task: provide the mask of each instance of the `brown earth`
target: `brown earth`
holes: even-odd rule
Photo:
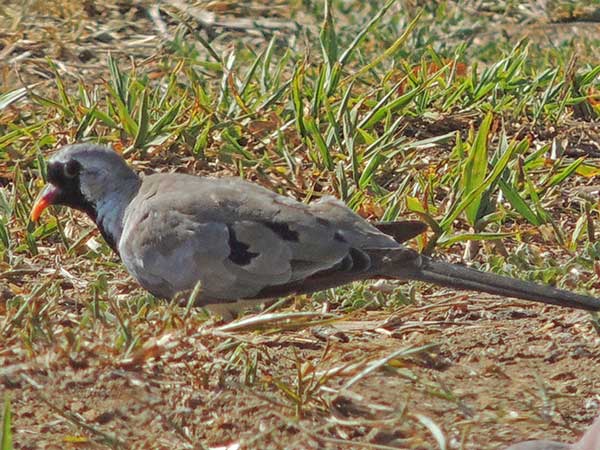
[[[130,352],[115,350],[116,325],[98,319],[92,326],[82,324],[82,310],[93,302],[86,287],[96,281],[91,267],[51,248],[42,248],[40,257],[22,260],[19,267],[2,266],[0,282],[28,292],[44,277],[63,280],[64,294],[47,303],[43,294],[32,298],[32,308],[53,319],[48,344],[34,346],[6,320],[5,286],[0,286],[0,385],[11,400],[13,438],[16,449],[173,448],[205,448],[240,443],[243,448],[405,448],[420,449],[437,448],[436,433],[446,437],[448,449],[496,449],[518,440],[543,437],[573,442],[590,423],[600,408],[600,336],[586,313],[471,294],[425,289],[417,304],[390,311],[358,311],[326,325],[302,324],[295,312],[306,304],[305,298],[288,308],[291,329],[272,322],[263,331],[225,330],[195,312],[183,319],[182,309],[160,303],[133,324],[142,344]],[[49,87],[52,75],[44,64],[46,55],[65,62],[69,72],[83,78],[107,72],[103,60],[108,51],[141,58],[156,49],[156,23],[141,13],[141,6],[128,8],[118,3],[103,5],[53,1],[45,11],[42,2],[33,2],[30,11],[19,20],[12,13],[2,16],[0,71],[5,87],[36,82]],[[117,303],[136,293],[133,283],[110,257],[99,267],[111,273],[111,285],[118,292]],[[110,21],[121,15],[127,26],[121,28]],[[56,21],[40,19],[47,14],[56,16]],[[84,327],[87,334],[83,340],[78,334]]]
[[[163,331],[164,324],[150,321],[147,341],[129,357],[113,356],[111,328],[99,326],[96,340],[68,353],[56,346],[32,360],[9,344],[0,354],[3,364],[0,376],[12,399],[13,420],[16,448],[103,448],[102,442],[112,448],[203,448],[241,442],[243,448],[434,448],[433,432],[420,421],[429,418],[448,440],[448,448],[495,449],[520,439],[549,437],[572,442],[594,418],[599,405],[600,379],[597,366],[600,355],[600,339],[584,313],[465,294],[436,292],[425,297],[427,304],[403,308],[391,314],[380,311],[358,312],[330,325],[304,326],[299,330],[266,332],[222,331],[218,327],[190,318],[176,329]],[[76,328],[77,312],[64,315],[64,332]],[[396,353],[395,358],[368,374],[367,367]],[[429,347],[405,356],[409,349]]]

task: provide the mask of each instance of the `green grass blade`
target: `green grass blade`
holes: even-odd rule
[[[0,218],[0,249],[8,249],[10,246],[10,236],[8,230],[7,225],[4,218]]]
[[[387,104],[387,101],[392,95],[397,93],[397,89],[403,84],[404,80],[402,80],[395,85],[386,95],[369,113],[360,123],[359,128],[369,129],[388,115],[396,112],[407,105],[417,96],[426,90],[428,86],[442,74],[447,69],[444,67],[435,73],[430,77],[403,95]]]
[[[94,107],[89,113],[91,117],[102,122],[107,126],[114,129],[120,128],[119,127],[118,123],[111,118],[108,114]]]
[[[7,394],[5,394],[4,409],[3,413],[2,426],[2,432],[0,438],[0,450],[12,450],[13,448],[12,442],[11,419],[11,415],[10,400]]]
[[[127,88],[127,76],[121,72],[116,61],[109,52],[108,59],[108,64],[111,77],[110,78],[110,84],[113,88],[116,95],[123,105],[127,105],[128,101]]]
[[[356,184],[359,180],[360,164],[358,152],[356,150],[355,140],[356,132],[355,124],[351,116],[351,112],[346,111],[342,119],[342,129],[344,140],[345,148],[350,160],[352,177]]]
[[[368,64],[364,66],[357,72],[350,77],[350,80],[355,79],[360,77],[374,68],[383,61],[389,58],[400,49],[412,33],[423,13],[423,10],[420,10],[412,21],[408,25],[400,37],[384,52],[375,58]]]
[[[321,66],[319,71],[319,75],[316,83],[313,95],[312,110],[312,117],[316,119],[318,117],[320,110],[322,104],[325,99],[323,93],[323,89],[327,75],[327,71]]]
[[[525,185],[530,198],[531,198],[532,203],[535,208],[537,216],[545,223],[551,221],[551,217],[550,214],[543,206],[534,185],[531,180],[527,176]]]
[[[387,160],[382,153],[375,153],[370,159],[359,180],[359,186],[362,190],[370,183],[375,171],[379,166],[383,162]]]
[[[148,98],[147,90],[144,90],[141,97],[140,108],[138,112],[137,129],[133,145],[134,148],[143,148],[147,142],[149,126]]]
[[[321,47],[323,56],[328,67],[331,69],[333,65],[337,60],[338,46],[334,23],[332,13],[332,7],[331,0],[325,0],[325,9],[324,18],[319,37]]]
[[[348,85],[340,103],[338,109],[336,116],[336,122],[339,124],[342,120],[345,114],[348,109],[349,101],[352,96],[352,89],[354,85],[354,81],[348,84]]]
[[[304,122],[305,126],[317,147],[321,156],[323,163],[328,170],[334,170],[334,165],[333,160],[331,154],[319,129],[316,123],[312,117],[307,117]]]
[[[265,51],[263,58],[263,62],[261,70],[260,85],[263,93],[267,92],[270,86],[271,82],[271,76],[270,69],[273,53],[276,43],[276,36],[274,35],[268,45]]]
[[[487,145],[490,128],[493,118],[492,114],[488,113],[481,124],[469,153],[463,169],[461,183],[462,192],[468,195],[479,187],[484,181],[486,175],[488,163],[488,150]],[[482,196],[475,196],[465,209],[465,213],[468,221],[473,226],[477,220],[477,216],[481,203]]]
[[[89,134],[90,129],[93,128],[93,124],[95,123],[95,119],[93,113],[93,109],[91,109],[86,112],[81,120],[79,125],[76,131],[76,139],[79,140]]]
[[[255,79],[255,75],[259,66],[263,59],[264,55],[264,51],[256,57],[253,63],[248,71],[245,75],[246,75],[245,79],[239,91],[239,95],[243,98],[253,79]]]
[[[562,170],[556,174],[548,181],[544,187],[545,190],[552,187],[562,183],[568,177],[573,174],[584,161],[586,157],[581,157],[575,161],[570,164]]]
[[[499,180],[498,183],[501,190],[504,196],[511,205],[518,213],[532,224],[538,226],[543,223],[540,219],[515,189],[503,180]]]
[[[493,183],[497,180],[517,151],[521,150],[526,142],[525,140],[517,144],[512,143],[494,166],[492,171],[480,185],[475,188],[468,194],[462,197],[462,198],[454,207],[450,209],[448,213],[441,222],[440,226],[443,230],[447,230],[449,226],[458,216],[469,205],[474,201],[481,198],[482,193]]]
[[[352,42],[339,58],[339,62],[341,66],[344,66],[353,52],[358,46],[367,34],[381,18],[397,0],[389,0],[378,12],[359,32]]]
[[[299,63],[296,67],[292,80],[292,97],[297,127],[302,138],[304,139],[306,135],[306,128],[304,122],[304,108],[302,98],[302,91],[304,68],[304,63]]]
[[[405,80],[401,80],[392,87],[376,105],[371,108],[369,112],[358,125],[359,128],[369,128],[379,121],[387,114],[387,110],[385,106],[389,99],[395,95]],[[414,93],[417,89],[413,89],[396,100],[407,98],[406,104],[414,97]]]
[[[63,111],[65,111],[67,117],[75,117],[75,110],[72,104],[71,99],[67,92],[67,89],[64,83],[57,66],[52,60],[48,58],[47,60],[48,64],[53,72],[56,85],[60,102],[63,107]]]
[[[66,107],[60,103],[54,100],[47,98],[39,96],[36,94],[32,93],[30,97],[31,99],[42,106],[50,108],[54,107],[58,109],[62,112],[65,117],[71,117],[72,115],[71,111]]]
[[[171,106],[158,120],[148,131],[148,135],[152,137],[159,135],[164,129],[174,123],[180,110],[183,101],[178,101]]]

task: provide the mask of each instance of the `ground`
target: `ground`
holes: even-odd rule
[[[11,429],[13,448],[312,448],[501,449],[518,440],[542,438],[574,442],[597,416],[600,405],[600,326],[590,313],[420,284],[367,283],[306,297],[285,298],[278,307],[225,324],[203,312],[152,298],[130,278],[87,218],[61,208],[34,225],[26,218],[34,196],[42,186],[43,158],[64,143],[90,139],[112,144],[141,172],[176,170],[199,174],[238,175],[304,201],[330,193],[341,198],[370,220],[419,217],[431,226],[429,233],[408,245],[452,261],[593,294],[600,286],[596,236],[599,157],[597,43],[586,30],[597,29],[597,8],[584,2],[537,2],[523,3],[441,2],[427,6],[414,25],[420,7],[412,2],[395,2],[357,44],[338,78],[326,58],[339,61],[365,23],[384,9],[384,2],[331,2],[329,22],[322,2],[167,2],[77,2],[63,1],[0,5],[0,307],[0,385],[7,405],[0,414]],[[513,141],[520,145],[503,170],[462,211],[455,210],[469,188],[485,182]],[[523,36],[530,40],[526,49],[516,45]],[[482,178],[468,161],[484,170]]]
[[[246,448],[360,448],[360,441],[368,448],[435,448],[435,432],[445,435],[449,448],[497,448],[520,439],[537,438],[575,439],[593,418],[600,383],[595,363],[600,355],[599,340],[583,312],[560,312],[558,308],[529,307],[488,297],[437,292],[415,307],[408,307],[391,314],[378,311],[361,312],[329,325],[307,326],[297,330],[258,334],[241,330],[230,331],[189,320],[175,329],[165,331],[159,317],[142,347],[124,358],[102,342],[102,335],[114,332],[109,327],[99,331],[97,342],[69,353],[54,349],[33,360],[26,358],[20,363],[7,350],[3,356],[13,362],[2,370],[5,387],[11,391],[16,448],[82,448],[124,447],[179,448],[216,447],[239,442]],[[77,309],[72,306],[63,320],[68,327],[70,315],[77,321]],[[372,363],[382,362],[380,369],[368,373]],[[386,365],[383,360],[395,355]]]

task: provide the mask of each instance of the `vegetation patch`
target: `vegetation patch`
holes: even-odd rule
[[[420,218],[430,230],[409,245],[423,252],[491,271],[598,296],[598,212],[600,68],[597,64],[598,6],[589,2],[433,2],[417,7],[410,1],[172,2],[33,2],[7,1],[0,8],[0,383],[2,390],[0,448],[315,448],[405,448],[492,449],[530,438],[575,439],[596,415],[600,404],[600,325],[596,315],[470,293],[453,292],[420,284],[363,283],[283,300],[264,315],[249,315],[232,324],[218,324],[203,311],[155,300],[136,285],[90,222],[77,212],[55,208],[37,224],[29,222],[30,207],[46,176],[45,158],[61,145],[88,140],[111,145],[141,172],[169,171],[241,177],[306,202],[334,194],[367,219]]]

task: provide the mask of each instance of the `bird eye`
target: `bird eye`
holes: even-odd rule
[[[73,160],[69,160],[64,166],[64,173],[67,178],[73,178],[79,173],[80,167],[80,165],[77,161]]]

